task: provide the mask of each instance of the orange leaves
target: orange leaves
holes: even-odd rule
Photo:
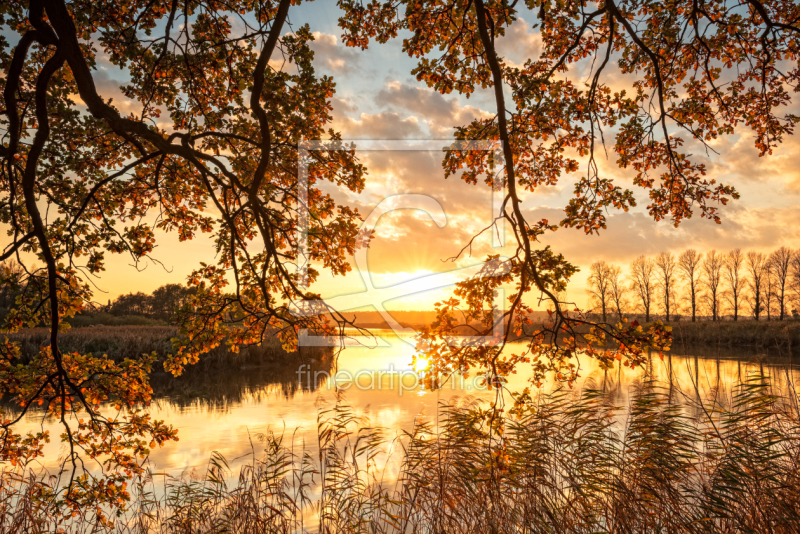
[[[704,216],[718,217],[710,202],[726,203],[736,192],[704,178],[707,169],[679,152],[684,139],[666,132],[670,119],[699,139],[713,139],[729,130],[731,123],[708,115],[709,104],[696,96],[698,78],[690,75],[686,64],[703,65],[696,57],[682,60],[699,49],[677,41],[690,33],[671,26],[687,19],[665,17],[667,9],[657,3],[638,6],[635,25],[629,24],[630,13],[603,4],[594,12],[585,11],[580,3],[557,3],[540,8],[542,52],[517,68],[508,68],[493,49],[493,38],[504,33],[515,15],[501,3],[404,2],[405,18],[391,23],[413,33],[404,43],[404,51],[420,60],[412,73],[443,94],[455,90],[467,96],[479,85],[507,84],[515,104],[511,110],[497,95],[497,116],[457,128],[456,139],[503,139],[509,152],[500,166],[489,155],[463,150],[449,151],[444,162],[446,177],[458,173],[470,185],[482,181],[494,189],[503,177],[510,181],[505,215],[513,224],[518,245],[508,277],[480,277],[457,284],[454,299],[437,303],[438,319],[419,341],[434,369],[451,371],[476,366],[496,373],[501,354],[488,348],[444,343],[446,337],[460,330],[487,333],[491,324],[491,293],[501,284],[517,284],[509,300],[513,307],[503,327],[506,337],[512,333],[528,341],[527,350],[549,361],[533,364],[533,380],[539,382],[546,369],[569,381],[576,373],[568,362],[577,349],[576,327],[587,323],[576,309],[571,316],[557,296],[576,269],[547,248],[537,251],[532,246],[545,231],[556,229],[545,220],[533,225],[524,219],[516,186],[531,192],[571,178],[574,182],[574,198],[567,204],[561,226],[581,228],[585,233],[597,233],[605,228],[608,208],[627,211],[637,204],[633,193],[601,175],[594,153],[607,142],[603,136],[613,136],[618,165],[636,170],[635,184],[650,191],[650,212],[656,220],[670,216],[676,224],[699,209]],[[656,325],[646,330],[625,323],[618,329],[603,329],[582,337],[587,351],[600,359],[638,364],[643,346],[664,347],[670,337]],[[522,296],[535,289],[556,308],[550,310],[551,325],[528,334],[524,326],[530,323]],[[622,72],[636,74],[632,90],[613,90],[603,82],[609,60],[617,59]],[[581,91],[569,80],[570,64],[592,57],[592,76]],[[374,16],[388,4],[374,3],[368,8],[344,1],[353,18],[342,21],[343,25]],[[593,345],[614,338],[621,346],[615,351],[596,350]],[[359,35],[367,40],[387,20],[372,18],[375,27]],[[681,3],[673,8],[686,16],[694,7]],[[583,162],[576,158],[588,159],[587,172],[575,177]],[[479,34],[478,27],[488,21],[489,38]],[[679,86],[683,85],[690,96],[682,102]],[[475,18],[479,8],[486,11],[486,20]],[[714,70],[708,78],[718,80],[720,72]],[[657,178],[647,173],[656,169],[662,174]],[[669,72],[662,70],[662,61],[673,69]],[[488,67],[492,62],[499,64],[490,74]]]
[[[25,283],[26,290],[5,319],[8,329],[52,323],[56,340],[64,321],[93,299],[82,269],[99,274],[106,267],[104,253],[130,253],[138,261],[157,247],[154,229],[178,231],[180,241],[213,232],[215,264],[202,265],[189,278],[198,293],[181,311],[181,336],[165,366],[176,374],[224,342],[233,350],[257,342],[266,329],[280,331],[281,343],[293,350],[301,329],[333,333],[328,317],[348,323],[320,303],[309,287],[321,273],[300,268],[309,260],[335,275],[350,272],[348,258],[372,236],[358,234],[361,216],[321,190],[324,181],[343,191],[362,191],[366,177],[352,147],[342,146],[341,135],[331,130],[331,78],[316,76],[310,44],[314,35],[307,25],[288,32],[277,25],[279,10],[295,2],[273,2],[261,9],[245,31],[233,16],[253,9],[253,3],[113,2],[91,14],[70,12],[61,0],[46,3],[47,21],[59,26],[59,44],[38,43],[30,51],[21,49],[22,64],[4,108],[10,122],[2,184],[22,183],[22,165],[36,167],[32,187],[6,191],[12,236],[29,236],[34,206],[47,205],[46,226],[38,241],[15,242],[23,252],[48,256],[47,273],[0,275],[4,284]],[[582,338],[578,328],[590,323],[561,298],[569,277],[578,269],[548,248],[535,249],[543,233],[556,230],[548,221],[529,222],[521,195],[572,184],[574,194],[559,225],[597,234],[606,227],[607,211],[637,206],[633,192],[618,185],[595,159],[612,147],[618,168],[629,169],[649,197],[648,213],[676,224],[696,213],[720,223],[719,206],[739,197],[734,188],[719,182],[689,151],[748,127],[762,156],[793,134],[800,117],[785,112],[798,85],[797,51],[794,35],[800,12],[795,2],[771,3],[765,13],[742,16],[742,5],[716,1],[701,8],[696,2],[589,5],[582,2],[532,2],[525,16],[538,27],[536,55],[527,58],[501,58],[493,48],[523,23],[515,2],[428,0],[340,0],[340,23],[347,46],[366,47],[404,33],[403,51],[418,62],[412,74],[441,93],[470,96],[478,87],[498,87],[494,114],[457,127],[456,139],[503,140],[509,156],[499,161],[488,151],[450,150],[443,164],[446,176],[459,173],[466,183],[507,191],[505,213],[518,247],[504,260],[488,258],[479,276],[458,285],[452,298],[438,303],[436,323],[420,339],[420,348],[430,355],[432,377],[453,370],[490,372],[489,384],[502,386],[499,376],[529,362],[534,383],[541,383],[546,372],[564,380],[574,380],[576,350],[585,350],[605,363],[620,359],[635,366],[646,346],[660,350],[669,346],[670,333],[658,325],[605,325]],[[44,351],[32,363],[20,363],[17,346],[1,344],[0,372],[7,392],[24,406],[83,414],[78,441],[94,455],[109,454],[119,474],[135,472],[135,459],[149,445],[175,438],[165,427],[134,408],[151,401],[147,379],[151,359],[110,363],[105,357]],[[127,100],[138,110],[124,117],[92,89],[96,71],[77,69],[100,53],[125,70]],[[117,503],[126,490],[122,480],[88,481],[76,500]],[[3,27],[19,43],[37,11],[10,10]],[[38,454],[43,437],[9,437],[8,452],[17,460]],[[48,81],[43,76],[43,44],[70,56]],[[127,418],[113,421],[112,431],[101,430],[96,405],[113,401]],[[491,338],[491,343],[474,346],[446,341],[455,332]],[[534,328],[531,298],[551,308],[548,323]],[[515,335],[526,341],[525,353],[507,355],[500,347]],[[501,318],[493,299],[500,288],[508,290],[511,309]],[[49,120],[49,138],[40,158],[31,144]],[[325,139],[299,161],[297,145],[303,139]],[[260,53],[268,60],[282,54],[292,66],[258,65]],[[85,41],[79,51],[61,45],[71,36]],[[608,351],[597,346],[616,338],[621,348]],[[307,303],[320,308],[307,315],[296,308]],[[271,40],[280,54],[260,48]],[[261,87],[249,104],[246,90]],[[298,233],[308,237],[301,255]],[[492,338],[496,326],[503,331],[503,340]],[[71,15],[75,29],[60,26]],[[0,53],[9,66],[13,59],[5,49]],[[34,109],[44,97],[47,110]]]

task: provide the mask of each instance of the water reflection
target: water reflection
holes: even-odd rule
[[[197,411],[227,413],[233,408],[244,403],[265,404],[269,398],[279,398],[287,402],[300,393],[313,393],[323,385],[325,376],[329,375],[334,367],[335,354],[331,348],[314,350],[310,355],[301,349],[300,353],[293,356],[290,364],[283,362],[256,362],[234,366],[216,365],[205,368],[189,367],[183,375],[176,377],[166,373],[155,373],[151,375],[151,385],[157,406],[169,405],[171,409],[178,411]],[[298,369],[304,370],[308,374],[308,379],[298,380]]]
[[[259,454],[256,435],[270,431],[284,433],[300,447],[315,449],[319,407],[334,401],[337,390],[345,390],[344,397],[360,416],[368,416],[372,424],[387,428],[390,434],[412,429],[416,417],[427,416],[435,420],[438,404],[457,396],[493,397],[494,393],[483,390],[473,378],[466,380],[456,377],[440,390],[427,392],[416,383],[410,366],[413,347],[399,339],[390,339],[391,347],[346,347],[335,362],[331,358],[301,362],[291,365],[246,366],[229,369],[198,370],[178,379],[162,375],[152,377],[156,400],[152,410],[154,418],[165,420],[179,429],[179,440],[153,452],[150,461],[154,469],[176,475],[192,469],[204,471],[212,451],[217,451],[230,460],[233,469],[247,461],[252,452]],[[652,353],[643,369],[631,369],[619,366],[607,371],[601,369],[595,360],[580,357],[581,377],[572,389],[577,396],[585,386],[604,390],[615,406],[627,407],[632,393],[646,381],[655,379],[668,389],[674,402],[685,406],[690,415],[698,409],[696,400],[729,406],[731,388],[752,373],[760,373],[769,378],[778,392],[795,391],[800,372],[790,357],[746,351],[700,350],[685,355]],[[25,421],[30,430],[41,425],[56,436],[60,433],[59,426],[32,413]],[[46,467],[55,467],[61,445],[56,437],[45,452]],[[509,388],[518,390],[526,385],[523,372],[510,378]],[[550,382],[544,385],[543,392],[564,386]],[[348,385],[347,380],[336,380],[343,375],[355,378]]]

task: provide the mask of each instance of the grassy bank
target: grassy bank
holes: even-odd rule
[[[672,350],[678,350],[685,345],[690,348],[694,346],[746,347],[760,349],[771,349],[787,351],[800,351],[800,321],[789,320],[783,321],[757,321],[747,320],[741,321],[674,322],[669,324],[673,327],[674,342]]]
[[[800,321],[746,321],[671,322],[674,336],[673,353],[696,348],[746,348],[754,350],[771,349],[778,351],[800,351]],[[161,362],[172,349],[171,339],[177,335],[176,327],[154,325],[130,326],[90,326],[70,329],[60,335],[61,350],[85,353],[104,354],[117,361],[155,352]],[[300,352],[286,353],[275,338],[267,337],[261,346],[244,347],[238,354],[230,353],[223,344],[202,357],[196,369],[207,369],[221,364],[237,367],[254,367],[291,362],[302,362],[321,361],[330,356],[330,350],[317,347],[301,347]],[[34,328],[7,335],[11,341],[19,342],[24,357],[29,357],[37,352],[40,346],[49,345],[49,331],[45,328]],[[587,327],[577,329],[583,333],[589,333]]]
[[[61,351],[100,354],[106,354],[115,361],[120,361],[126,358],[135,358],[155,352],[159,362],[163,362],[167,355],[173,351],[171,339],[177,335],[177,328],[170,326],[91,326],[71,329],[59,335]],[[290,353],[285,351],[278,340],[272,337],[266,337],[261,345],[244,347],[237,353],[232,353],[227,350],[227,346],[221,345],[203,356],[198,364],[189,368],[205,369],[220,365],[239,367],[250,367],[290,361],[320,360],[328,356],[331,351],[323,347],[301,347],[301,351]],[[19,343],[24,358],[28,358],[37,353],[40,347],[49,345],[49,330],[45,328],[31,328],[12,334],[5,334],[10,340]],[[157,366],[156,371],[162,370]]]
[[[177,328],[168,326],[95,326],[70,329],[59,336],[62,351],[74,351],[82,353],[107,354],[115,362],[155,352],[159,358],[149,379],[155,398],[168,397],[170,402],[178,406],[186,406],[201,403],[210,408],[222,408],[232,403],[240,402],[244,396],[263,389],[264,385],[275,385],[285,397],[292,397],[299,389],[310,387],[313,392],[319,387],[319,383],[298,382],[297,368],[303,364],[309,365],[308,371],[314,377],[316,371],[330,371],[333,365],[333,350],[328,347],[300,347],[298,351],[290,353],[285,351],[276,339],[267,337],[261,346],[244,347],[237,353],[229,352],[223,345],[202,356],[197,364],[187,367],[183,374],[177,377],[163,371],[162,363],[172,349],[171,338],[177,335]],[[5,335],[11,340],[20,344],[24,358],[29,358],[49,343],[49,329],[35,328]],[[9,406],[13,413],[15,406]]]
[[[0,532],[131,533],[289,533],[300,532],[397,534],[415,532],[456,533],[740,533],[794,534],[800,521],[800,426],[795,399],[773,394],[769,386],[756,377],[736,389],[731,399],[683,409],[665,391],[645,382],[634,395],[626,424],[617,423],[613,406],[603,392],[588,390],[579,396],[563,390],[531,401],[522,419],[506,421],[503,433],[489,431],[491,416],[469,399],[439,407],[439,428],[424,420],[393,449],[402,459],[395,482],[385,478],[381,466],[391,443],[382,432],[342,403],[320,414],[318,427],[319,455],[297,448],[276,435],[263,436],[252,461],[233,477],[223,457],[214,454],[206,476],[175,479],[159,475],[134,481],[134,500],[113,526],[98,524],[92,512],[65,521],[50,493],[56,490],[55,479],[39,479],[6,472],[0,487]]]
[[[771,350],[788,353],[800,351],[800,321],[793,320],[777,321],[761,321],[745,320],[735,321],[725,320],[723,321],[706,321],[694,322],[678,321],[665,323],[672,327],[673,337],[672,351],[680,353],[692,351],[696,349],[705,350],[720,348],[734,349]],[[579,334],[588,334],[590,330],[589,326],[580,325],[574,331]],[[647,324],[643,317],[632,316],[629,320],[636,320],[643,325]],[[530,332],[547,326],[537,324],[527,327]],[[617,317],[608,317],[608,322],[615,324]],[[518,340],[517,336],[512,336],[512,340]]]

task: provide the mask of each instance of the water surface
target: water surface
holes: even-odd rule
[[[179,441],[166,444],[152,453],[149,462],[155,471],[178,476],[205,470],[212,452],[217,451],[229,460],[233,470],[259,452],[259,434],[270,432],[281,433],[297,447],[315,450],[319,410],[331,405],[339,395],[359,414],[369,418],[372,425],[385,427],[390,437],[412,430],[416,419],[425,417],[435,424],[439,403],[467,397],[492,400],[496,394],[483,389],[476,377],[456,377],[440,390],[428,391],[418,385],[411,363],[414,350],[410,336],[403,339],[381,332],[388,344],[380,347],[348,346],[341,351],[335,368],[326,375],[324,366],[297,363],[277,374],[273,370],[257,367],[215,370],[199,378],[172,379],[154,376],[156,399],[151,409],[154,419],[163,419],[179,430]],[[604,389],[619,407],[627,406],[631,395],[646,380],[656,380],[671,392],[676,403],[685,404],[690,415],[692,400],[699,399],[729,404],[731,387],[754,372],[769,376],[777,391],[789,391],[800,379],[800,369],[787,355],[725,350],[696,350],[689,354],[651,355],[647,367],[633,370],[620,366],[610,371],[601,370],[596,361],[583,357],[579,359],[581,377],[571,390],[577,395],[585,387]],[[42,466],[52,470],[58,467],[58,456],[65,451],[57,438],[61,431],[58,424],[33,413],[23,421],[24,429],[50,428],[53,441],[46,448]],[[508,388],[519,390],[526,386],[523,373],[511,377]],[[564,386],[550,382],[541,389],[545,392]],[[624,409],[620,413],[620,424],[624,424]]]

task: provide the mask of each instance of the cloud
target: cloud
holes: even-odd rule
[[[336,36],[320,32],[313,32],[315,40],[309,44],[314,54],[314,62],[323,68],[339,74],[348,74],[353,72],[359,68],[359,55],[355,49],[349,48],[342,44]]]
[[[542,41],[540,32],[536,30],[521,17],[506,29],[505,35],[497,39],[496,46],[498,53],[509,66],[521,68],[528,59],[537,59],[541,53],[542,49]]]
[[[437,138],[451,138],[455,126],[465,126],[477,118],[488,117],[488,113],[476,107],[468,105],[462,106],[456,97],[448,98],[438,92],[428,88],[416,87],[398,82],[390,82],[385,88],[379,91],[375,98],[376,103],[387,107],[412,113],[421,121],[426,122],[433,136]]]
[[[769,251],[783,245],[800,246],[800,212],[795,208],[800,187],[800,168],[794,163],[800,140],[790,135],[772,156],[758,158],[749,129],[740,127],[735,134],[711,142],[720,155],[705,156],[698,144],[688,139],[684,150],[707,164],[710,178],[737,186],[743,198],[723,208],[722,226],[696,216],[675,229],[669,222],[655,222],[645,213],[648,192],[634,187],[640,205],[629,213],[613,212],[608,215],[608,228],[598,236],[585,236],[582,231],[563,228],[545,238],[545,243],[583,269],[570,286],[575,297],[582,301],[583,282],[592,261],[603,260],[625,266],[639,255],[653,255],[666,250],[678,252],[690,247],[705,251],[714,248],[724,252],[736,247]],[[491,195],[485,184],[468,185],[456,176],[445,180],[441,164],[443,153],[431,142],[431,150],[367,152],[358,153],[368,170],[366,191],[357,195],[325,184],[337,202],[348,203],[366,215],[387,196],[406,193],[425,194],[442,204],[448,223],[441,229],[427,216],[409,209],[392,212],[382,217],[368,257],[371,272],[380,277],[447,270],[484,257],[485,252],[502,252],[489,247],[487,235],[478,240],[471,257],[455,265],[440,261],[457,254],[491,219]],[[345,139],[451,139],[454,127],[465,125],[477,118],[490,117],[493,104],[491,92],[479,92],[470,100],[442,94],[393,73],[398,64],[385,61],[387,56],[345,48],[332,34],[316,33],[310,48],[315,52],[314,64],[319,72],[336,74],[342,92],[333,98],[333,128],[342,132]],[[560,221],[578,175],[562,175],[559,185],[523,194],[526,218],[533,222],[545,217],[552,222]],[[541,53],[541,40],[538,31],[520,18],[497,43],[508,65],[518,66]],[[125,114],[138,112],[137,103],[128,101],[119,89],[125,73],[103,63],[106,68],[95,73],[98,90]],[[609,158],[599,148],[596,155],[602,176],[616,178],[621,186],[630,186],[634,171],[618,167],[613,149],[614,127],[605,130]],[[615,90],[630,87],[634,75],[621,75],[615,61],[610,63],[603,81]],[[572,65],[569,77],[582,87],[589,61]],[[276,54],[270,65],[282,66]],[[580,158],[582,175],[587,159]],[[339,279],[330,286],[339,288]]]
[[[368,265],[371,273],[414,272],[422,270],[433,272],[449,271],[455,267],[454,263],[443,261],[458,254],[462,247],[468,242],[471,235],[463,226],[455,225],[449,217],[447,223],[442,229],[426,214],[404,209],[384,215],[377,229],[377,237],[373,240],[368,253]]]
[[[349,102],[348,100],[335,96],[331,99],[331,103],[333,108],[333,113],[342,116],[346,113],[353,113],[357,112],[357,107]]]
[[[364,139],[376,139],[383,140],[423,138],[423,131],[415,117],[401,117],[398,113],[387,111],[375,114],[362,113],[355,119],[336,112],[334,107],[334,120],[333,127],[343,133],[344,138],[353,140]]]
[[[448,216],[458,216],[465,215],[490,219],[491,193],[488,187],[482,183],[475,185],[467,184],[455,175],[445,180],[442,166],[443,152],[439,150],[414,150],[410,151],[375,151],[358,153],[360,157],[369,170],[368,191],[372,203],[380,201],[384,196],[407,193],[428,195],[441,204]]]
[[[726,208],[721,225],[699,217],[684,221],[677,229],[666,221],[656,222],[645,213],[619,212],[608,217],[608,228],[597,235],[586,235],[581,231],[563,228],[547,236],[544,242],[575,264],[585,266],[599,260],[622,264],[626,264],[641,255],[651,256],[663,251],[679,252],[688,248],[693,248],[703,251],[714,249],[724,252],[737,248],[769,251],[786,244],[796,246],[800,243],[800,238],[793,229],[800,221],[800,215],[789,209],[776,210],[738,206]],[[547,219],[557,221],[563,219],[563,211],[550,208],[536,208],[528,211],[529,220]]]
[[[800,193],[800,169],[796,162],[797,154],[800,150],[800,139],[795,136],[787,136],[782,144],[773,150],[772,154],[760,156],[754,145],[755,136],[750,130],[745,130],[735,138],[724,138],[714,146],[721,155],[712,159],[711,167],[720,174],[725,173],[729,174],[745,185],[753,185],[778,182],[794,194]]]

